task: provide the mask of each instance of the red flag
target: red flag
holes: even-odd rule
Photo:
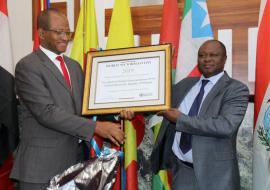
[[[8,158],[3,164],[0,168],[0,190],[13,190],[14,186],[14,184],[9,178],[9,177],[13,163],[13,159],[11,153]]]
[[[266,0],[262,0],[261,3],[260,16],[258,33],[257,42],[257,46],[256,67],[255,90],[255,99],[254,122],[256,125],[256,123],[263,99],[270,80],[270,34],[269,36],[270,30],[270,2]]]
[[[257,46],[256,65],[255,92],[254,120],[254,127],[253,156],[253,189],[269,190],[270,186],[269,162],[270,156],[270,116],[270,51],[270,11],[270,0],[261,0],[260,13],[258,28]]]
[[[176,68],[178,52],[179,43],[180,25],[179,15],[178,6],[177,0],[164,0],[163,10],[160,33],[160,44],[169,43],[171,43],[172,47],[173,58],[172,61],[172,72],[173,80],[171,81],[174,81],[175,72]]]

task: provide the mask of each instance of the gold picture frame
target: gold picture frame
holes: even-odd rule
[[[93,52],[88,53],[85,77],[82,113],[84,115],[117,114],[123,109],[127,108],[136,112],[153,112],[168,109],[171,105],[171,48],[170,44],[159,45],[118,49]]]

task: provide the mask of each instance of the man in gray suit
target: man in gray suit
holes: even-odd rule
[[[22,122],[21,140],[11,174],[11,178],[19,180],[19,185],[21,190],[46,189],[51,178],[57,174],[62,172],[69,167],[77,163],[81,160],[79,155],[82,155],[82,148],[78,139],[89,142],[94,134],[107,138],[117,145],[122,144],[124,140],[124,134],[120,127],[120,124],[106,121],[94,121],[81,117],[82,100],[84,79],[83,73],[79,64],[75,61],[63,55],[67,47],[71,34],[66,16],[54,9],[49,9],[44,11],[39,15],[38,22],[38,27],[41,45],[39,49],[28,55],[19,61],[16,67],[15,76],[15,83],[21,106]],[[133,117],[133,113],[126,111],[122,111],[121,116],[128,119]]]
[[[172,189],[177,190],[240,190],[240,180],[236,152],[236,138],[238,130],[247,109],[249,92],[247,86],[236,80],[230,78],[224,70],[224,66],[227,58],[225,46],[220,42],[216,40],[208,40],[200,48],[198,52],[198,67],[202,74],[202,77],[189,77],[181,81],[173,87],[172,98],[172,109],[158,113],[164,117],[158,137],[152,153],[152,168],[155,173],[162,169],[172,169],[173,178]]]

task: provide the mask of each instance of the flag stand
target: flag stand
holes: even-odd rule
[[[123,157],[124,158],[120,159],[120,165],[121,169],[120,172],[120,176],[121,190],[125,190],[125,165],[124,167],[125,162],[123,161],[125,161],[125,157],[123,153]],[[121,126],[121,130],[125,132],[124,125],[124,120],[121,118],[120,122]],[[123,143],[120,147],[120,151],[124,153],[124,145]]]

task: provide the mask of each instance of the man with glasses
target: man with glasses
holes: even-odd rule
[[[15,83],[17,92],[21,106],[21,129],[21,138],[13,169],[10,177],[19,180],[19,184],[20,190],[29,190],[46,189],[52,177],[80,161],[79,155],[81,155],[82,150],[78,139],[89,142],[94,134],[110,139],[114,144],[119,145],[123,143],[124,139],[124,134],[118,123],[103,121],[94,121],[81,117],[82,98],[84,79],[83,73],[79,64],[63,54],[66,50],[71,35],[68,22],[66,16],[54,9],[48,9],[40,13],[38,20],[38,28],[40,40],[40,48],[19,61],[16,67],[15,76]],[[129,119],[133,118],[133,112],[127,111],[122,111],[119,116]]]

